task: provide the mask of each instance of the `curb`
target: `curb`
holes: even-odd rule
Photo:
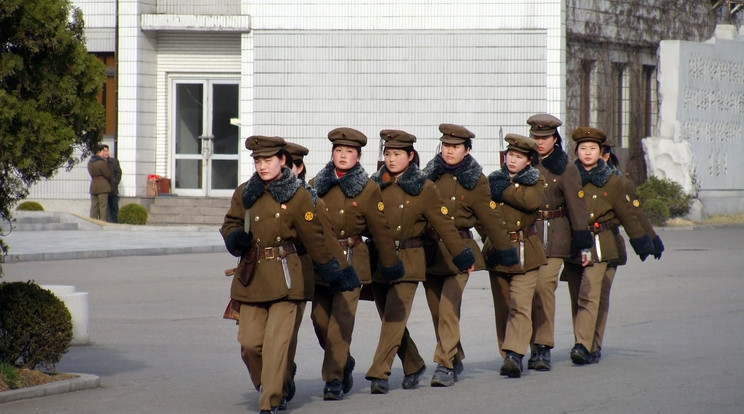
[[[6,263],[58,260],[67,260],[135,256],[153,256],[183,254],[214,253],[226,252],[224,245],[215,245],[213,246],[205,245],[203,246],[161,248],[138,248],[107,250],[98,250],[44,253],[35,253],[9,254],[6,258]]]
[[[76,391],[96,388],[100,387],[100,377],[93,375],[72,373],[70,374],[79,375],[79,377],[49,383],[36,386],[19,389],[0,392],[0,404],[7,402],[40,397]]]

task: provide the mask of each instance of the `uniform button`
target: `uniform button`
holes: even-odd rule
[[[594,199],[598,198],[597,197],[596,193],[595,195],[592,195],[593,200]]]
[[[397,226],[396,229],[398,231],[402,230],[401,229],[401,226]]]
[[[453,180],[457,181],[457,177],[455,176],[453,176]]]
[[[521,221],[518,220],[516,223],[517,228],[518,227],[521,226]]]
[[[341,236],[344,236],[346,234],[344,230],[341,230],[340,233]]]
[[[405,205],[401,204],[400,203],[399,208],[403,209],[401,208],[404,208],[404,206]]]
[[[280,213],[276,212],[278,213],[275,213],[275,217],[277,218],[280,217]]]
[[[451,219],[452,220],[454,221],[455,219],[456,218],[452,216]]]
[[[259,216],[255,216],[254,219],[254,221],[259,221]]]
[[[281,241],[281,237],[279,235],[277,238],[276,236],[276,241],[279,242]]]
[[[457,200],[456,199],[456,197],[452,196],[451,199],[453,201]]]
[[[544,185],[544,187],[546,187],[547,188],[549,184],[546,182]]]
[[[546,204],[545,207],[545,209],[549,209],[549,204]]]
[[[344,214],[344,210],[342,209],[340,210],[339,211],[340,214]]]
[[[514,185],[516,189],[517,188],[519,187],[519,183],[515,183]]]
[[[594,216],[594,213],[590,213],[589,216],[591,218],[595,217]]]

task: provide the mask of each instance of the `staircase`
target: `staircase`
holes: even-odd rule
[[[147,225],[184,225],[209,226],[214,225],[218,227],[223,223],[225,215],[230,207],[230,198],[215,198],[160,195],[154,198],[153,202],[149,208],[149,213]]]
[[[12,227],[14,231],[35,231],[76,230],[80,229],[79,223],[70,221],[62,214],[42,212],[36,212],[18,211],[14,213],[14,221]]]

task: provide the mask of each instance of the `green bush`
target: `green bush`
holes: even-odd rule
[[[12,365],[6,363],[0,362],[0,383],[4,381],[10,389],[17,389],[19,386],[19,377],[18,370]]]
[[[669,218],[669,209],[661,200],[657,199],[651,199],[643,205],[644,212],[648,218],[651,223],[655,226],[663,226]]]
[[[118,219],[119,223],[126,224],[142,225],[146,224],[148,216],[147,210],[142,206],[138,204],[131,203],[123,206],[119,211]]]
[[[42,288],[37,283],[30,282],[0,282],[0,362],[23,368],[33,369],[38,365],[50,367],[57,363],[67,351],[72,340],[73,332],[71,315],[64,303],[50,291]]]
[[[34,201],[25,201],[21,203],[20,203],[16,209],[16,210],[21,211],[44,211],[44,210],[43,206],[39,203]]]
[[[658,213],[659,208],[656,203],[651,203],[651,207],[648,204],[653,200],[659,200],[667,209],[668,213],[664,221],[665,222],[667,218],[682,217],[689,213],[692,202],[692,196],[685,193],[680,184],[668,179],[659,179],[651,175],[648,180],[637,188],[639,197],[643,203],[646,214],[650,216],[649,208],[658,210],[654,213]]]

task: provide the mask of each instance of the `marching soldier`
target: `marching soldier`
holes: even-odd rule
[[[414,388],[425,369],[425,364],[413,341],[407,333],[406,324],[409,317],[418,283],[425,280],[426,262],[422,238],[426,226],[431,225],[437,232],[453,257],[452,261],[460,272],[470,272],[475,261],[474,253],[463,240],[449,218],[435,185],[425,175],[414,161],[417,155],[414,148],[415,136],[399,130],[381,130],[380,135],[384,143],[384,166],[371,177],[380,187],[383,201],[387,207],[384,212],[393,232],[397,252],[407,271],[402,278],[390,281],[379,274],[374,275],[372,285],[375,303],[382,321],[379,340],[372,364],[365,377],[371,381],[371,393],[376,394],[386,394],[389,389],[388,379],[395,354],[399,355],[403,363],[405,376],[402,385],[404,389]]]
[[[536,216],[536,226],[538,238],[542,240],[546,250],[547,263],[539,268],[532,309],[532,337],[530,342],[531,354],[527,364],[528,369],[534,369],[538,371],[549,371],[551,367],[550,351],[554,346],[555,292],[564,260],[569,258],[571,245],[582,250],[592,247],[592,237],[586,225],[587,219],[586,207],[579,195],[581,188],[581,181],[577,167],[569,159],[562,147],[562,139],[557,129],[563,123],[557,118],[548,114],[537,114],[528,118],[526,123],[530,125],[530,137],[535,139],[537,156],[536,167],[545,180],[545,187]]]
[[[434,182],[442,198],[445,213],[457,229],[460,236],[475,253],[474,270],[485,270],[485,263],[470,229],[476,225],[482,235],[487,235],[495,247],[489,252],[492,256],[489,261],[509,265],[518,263],[516,251],[509,242],[501,219],[496,210],[496,203],[491,200],[488,183],[480,165],[470,154],[474,134],[465,127],[452,124],[441,124],[438,129],[442,133],[441,140],[442,150],[427,165],[424,170],[430,180]],[[425,241],[430,251],[427,255],[432,258],[427,264],[424,287],[437,341],[434,356],[437,367],[431,379],[431,386],[453,386],[464,369],[462,361],[466,357],[461,342],[459,325],[462,296],[470,273],[461,271],[452,262],[453,256],[435,231],[428,229]]]
[[[572,132],[572,138],[576,144],[577,164],[582,181],[582,197],[586,204],[588,213],[588,223],[594,239],[590,263],[583,263],[583,272],[579,266],[566,266],[565,277],[569,282],[569,287],[573,284],[576,297],[576,312],[573,323],[576,342],[570,354],[573,363],[580,365],[596,363],[599,357],[599,345],[596,341],[600,302],[604,291],[608,300],[612,278],[607,278],[607,267],[621,258],[620,252],[625,249],[617,241],[616,236],[619,232],[619,225],[623,226],[630,239],[630,244],[642,260],[654,252],[653,242],[636,218],[640,204],[638,200],[631,198],[621,179],[601,158],[601,146],[607,139],[605,133],[599,129],[588,127],[579,127]],[[580,260],[574,257],[574,264]]]
[[[383,213],[385,208],[378,185],[371,181],[360,163],[361,149],[367,142],[367,137],[361,132],[351,128],[341,127],[328,132],[328,139],[333,143],[331,160],[310,183],[324,202],[326,211],[336,233],[336,237],[350,263],[358,273],[361,282],[367,284],[371,282],[370,253],[362,238],[362,234],[371,234],[379,251],[381,275],[387,280],[394,280],[404,276],[404,268],[396,253],[392,233]],[[359,286],[350,291],[340,291],[317,280],[311,315],[319,342],[325,352],[322,370],[325,400],[339,400],[350,391],[353,385],[352,372],[356,363],[349,352],[360,291]]]
[[[301,239],[315,263],[322,278],[330,283],[338,283],[343,280],[358,280],[353,268],[347,267],[342,270],[338,260],[331,255],[326,245],[321,225],[315,217],[315,208],[310,195],[289,169],[281,167],[289,155],[284,149],[286,142],[279,137],[252,136],[246,140],[246,148],[252,151],[256,171],[253,176],[234,191],[229,209],[220,230],[228,250],[233,255],[240,256],[249,251],[258,253],[254,273],[247,278],[234,276],[231,287],[231,299],[240,303],[238,340],[241,346],[241,356],[247,367],[255,388],[260,392],[259,407],[262,413],[275,413],[282,402],[287,370],[289,348],[299,306],[306,298],[304,277],[294,241]]]
[[[499,349],[504,361],[500,371],[501,375],[516,378],[520,377],[523,369],[522,360],[530,341],[532,323],[531,316],[533,297],[540,267],[547,263],[544,247],[537,234],[535,212],[540,208],[540,202],[545,186],[545,180],[537,168],[531,166],[537,145],[534,139],[515,134],[507,134],[505,139],[508,143],[505,162],[500,169],[495,171],[488,176],[492,199],[498,203],[498,210],[502,218],[510,241],[519,252],[519,263],[513,266],[489,265],[489,275],[494,306],[496,326]],[[483,246],[484,255],[491,247],[490,238]]]

